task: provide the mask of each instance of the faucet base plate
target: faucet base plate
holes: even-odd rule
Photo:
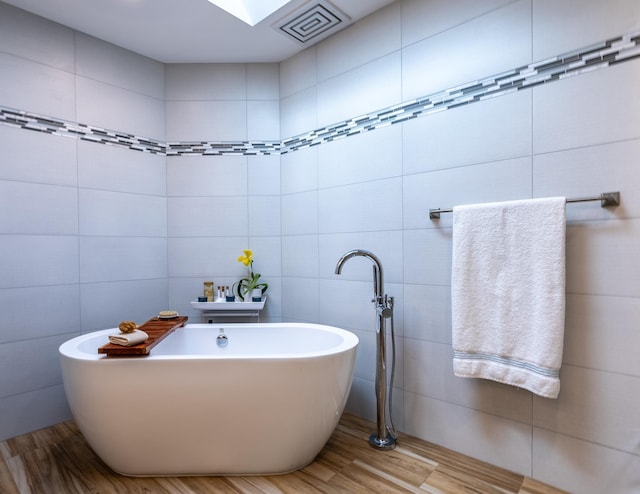
[[[388,434],[385,438],[380,438],[376,433],[370,435],[369,442],[370,446],[376,449],[381,450],[391,450],[395,448],[396,444],[396,439]]]

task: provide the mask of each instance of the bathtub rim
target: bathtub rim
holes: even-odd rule
[[[188,360],[209,359],[248,360],[255,359],[268,360],[291,359],[304,359],[320,357],[342,353],[358,346],[359,342],[358,336],[351,331],[334,326],[314,323],[298,323],[294,322],[282,323],[191,323],[174,330],[179,331],[189,328],[205,328],[209,329],[230,328],[240,329],[244,327],[254,328],[258,326],[269,328],[279,327],[304,329],[305,328],[320,330],[340,335],[342,339],[341,343],[325,349],[306,352],[275,353],[263,355],[255,353],[240,355],[184,354],[158,355],[151,351],[149,355],[139,356],[114,357],[103,354],[98,354],[98,347],[108,343],[108,335],[118,333],[119,328],[111,328],[89,332],[74,337],[62,343],[58,350],[61,357],[79,360],[93,361],[144,360]],[[80,350],[79,345],[96,338],[95,354]]]

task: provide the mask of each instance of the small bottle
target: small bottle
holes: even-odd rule
[[[226,288],[225,297],[226,301],[229,302],[234,302],[235,300],[235,298],[231,292],[230,287],[228,286],[224,288]]]
[[[204,295],[207,299],[207,302],[213,302],[214,300],[214,290],[213,281],[205,281],[204,284]]]

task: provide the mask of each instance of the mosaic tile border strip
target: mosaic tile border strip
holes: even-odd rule
[[[198,142],[168,142],[166,145],[166,156],[191,156],[195,155],[206,156],[239,155],[247,155],[247,156],[280,154],[282,146],[280,141],[263,141],[221,142],[202,141]]]
[[[70,137],[100,144],[107,144],[125,147],[129,149],[157,154],[165,154],[165,144],[161,142],[120,132],[107,130],[92,126],[76,123],[19,110],[4,107],[0,107],[0,122],[27,130],[36,131],[49,134],[53,134],[65,137]]]
[[[589,47],[511,70],[485,79],[475,81],[394,106],[378,112],[359,116],[338,124],[325,127],[283,141],[283,154],[295,150],[324,143],[376,129],[385,126],[404,122],[408,120],[522,90],[595,70],[604,68],[640,57],[640,32],[620,36]]]
[[[169,156],[209,156],[242,155],[248,156],[282,154],[348,137],[383,127],[480,101],[608,67],[640,58],[640,31],[613,38],[582,49],[514,69],[498,75],[475,81],[354,118],[279,141],[250,141],[222,142],[208,141],[186,142],[163,142],[116,131],[112,131],[0,106],[0,122],[23,129],[70,137],[92,142],[123,147],[133,150]]]

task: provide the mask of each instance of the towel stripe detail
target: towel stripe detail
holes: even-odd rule
[[[463,360],[473,360],[490,362],[512,367],[516,367],[525,370],[544,376],[552,378],[559,378],[559,369],[554,369],[537,365],[532,363],[508,357],[504,357],[493,354],[485,353],[462,352],[460,351],[454,350],[454,359]]]

